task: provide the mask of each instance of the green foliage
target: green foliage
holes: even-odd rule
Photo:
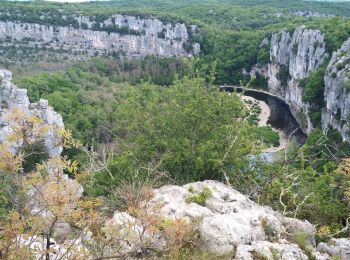
[[[310,119],[313,125],[313,127],[317,128],[321,128],[322,127],[321,123],[322,117],[322,110],[319,109],[321,108],[315,108],[311,107],[309,113]]]
[[[326,69],[328,63],[327,60],[324,64],[315,71],[311,73],[309,77],[301,82],[300,85],[304,87],[303,100],[304,102],[308,102],[310,104],[310,108],[309,115],[312,123],[314,127],[321,127],[321,121],[322,109],[324,106],[324,87],[325,89],[324,77]]]
[[[312,260],[316,260],[312,253],[312,249],[308,247],[307,243],[308,235],[307,233],[303,232],[299,232],[295,234],[293,234],[293,240],[299,247],[301,249],[307,254],[308,258],[308,259]]]
[[[7,194],[1,193],[0,196],[0,219],[4,217],[7,213],[8,208],[9,204],[8,199],[6,195]],[[3,190],[1,189],[0,189],[1,191]]]
[[[95,190],[98,186],[107,191],[109,187],[124,181],[145,178],[151,174],[157,174],[151,170],[153,165],[157,165],[156,172],[163,172],[178,183],[187,183],[193,181],[211,179],[222,179],[222,170],[226,170],[229,175],[247,165],[248,160],[247,156],[251,151],[253,137],[248,123],[240,119],[245,114],[238,96],[219,92],[216,87],[208,85],[200,78],[186,78],[175,81],[173,86],[166,88],[158,87],[148,83],[143,84],[135,88],[131,88],[120,91],[116,97],[118,105],[114,113],[115,125],[113,131],[120,141],[118,153],[110,165],[110,171],[114,177],[109,178],[106,174],[96,175]]]
[[[52,107],[63,116],[66,128],[71,129],[74,134],[74,137],[86,143],[92,144],[97,143],[108,143],[112,141],[113,137],[110,131],[114,125],[113,113],[115,104],[114,93],[117,89],[127,87],[128,84],[122,84],[122,82],[129,81],[134,84],[141,82],[143,78],[152,80],[154,83],[163,85],[171,84],[177,73],[180,75],[184,72],[185,66],[182,62],[174,58],[156,60],[156,58],[148,57],[142,60],[130,61],[122,61],[107,59],[95,59],[75,65],[64,72],[47,73],[43,73],[33,76],[16,78],[15,83],[20,87],[28,89],[28,94],[31,101],[35,102],[42,98],[47,99]]]
[[[305,144],[302,149],[304,156],[309,157],[307,161],[310,163],[306,164],[319,172],[330,172],[336,169],[336,161],[333,160],[337,158],[342,158],[350,156],[350,145],[342,140],[342,138],[338,131],[331,128],[328,130],[327,137],[323,134],[321,129],[314,129],[310,134],[307,139]]]
[[[261,224],[265,234],[270,241],[271,241],[275,238],[276,234],[276,233],[271,224],[270,225],[266,219],[263,219],[261,222]]]
[[[350,80],[345,80],[342,85],[344,89],[348,92],[350,91]]]
[[[288,67],[284,65],[280,65],[279,71],[277,75],[277,79],[281,82],[281,86],[284,87],[286,87],[288,83],[288,81],[290,77],[289,73],[289,69]]]
[[[22,164],[22,165],[24,172],[29,172],[35,170],[37,164],[40,164],[47,161],[49,157],[47,150],[45,146],[44,141],[40,141],[33,144],[27,144],[22,147],[23,151],[26,155],[25,159]]]
[[[310,74],[305,83],[301,84],[304,85],[304,90],[303,101],[307,102],[311,104],[320,108],[322,108],[324,104],[324,86],[325,88],[324,81],[324,76],[326,68],[326,61],[325,65],[322,66],[314,72]]]
[[[209,187],[204,187],[202,191],[194,191],[192,187],[191,188],[190,186],[189,191],[191,194],[186,199],[186,203],[196,203],[202,206],[204,206],[207,200],[211,197],[212,197],[212,193]]]
[[[275,131],[269,126],[264,126],[266,127],[261,127],[257,128],[257,138],[261,140],[262,140],[262,142],[269,146],[272,146],[277,147],[280,145],[279,138],[279,134]]]
[[[260,64],[268,64],[266,63],[270,62],[270,45],[266,45],[268,46],[265,46],[259,50],[257,58],[257,62]]]
[[[255,78],[251,81],[250,85],[251,87],[265,90],[268,90],[268,79],[265,77],[261,75],[256,73]]]

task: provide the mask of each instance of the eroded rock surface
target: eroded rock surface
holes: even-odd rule
[[[327,57],[325,46],[325,36],[320,30],[307,29],[303,26],[296,29],[292,34],[286,30],[282,30],[272,35],[270,51],[270,62],[265,70],[265,75],[268,79],[269,87],[270,92],[277,95],[286,101],[290,105],[292,112],[305,132],[310,133],[313,127],[310,119],[308,115],[309,105],[303,101],[303,89],[300,85],[300,81],[306,78],[322,64]]]
[[[280,240],[276,242],[260,241],[253,242],[251,245],[242,245],[238,246],[236,255],[235,259],[240,260],[268,259],[293,260],[307,260],[309,259],[301,249],[295,244],[291,243],[286,240]]]
[[[191,25],[186,25],[182,23],[165,23],[158,19],[154,18],[142,18],[134,16],[116,14],[103,21],[98,20],[96,17],[90,17],[80,16],[74,17],[75,21],[74,26],[67,21],[67,26],[58,26],[49,24],[31,23],[23,23],[15,21],[0,21],[0,39],[4,55],[6,55],[6,48],[15,45],[18,50],[17,54],[12,57],[6,57],[14,60],[19,58],[22,62],[28,60],[28,52],[20,58],[21,48],[34,49],[42,55],[48,57],[47,52],[53,53],[56,56],[64,57],[73,60],[78,60],[94,56],[108,55],[128,57],[144,57],[148,55],[154,55],[163,57],[180,56],[191,56],[200,53],[200,44],[194,41],[199,32],[198,27]]]
[[[303,99],[304,91],[301,81],[309,77],[311,73],[317,70],[327,59],[329,55],[326,52],[325,34],[318,30],[307,29],[302,25],[292,33],[285,30],[272,34],[270,42],[266,37],[260,47],[265,48],[270,46],[270,62],[267,64],[258,64],[252,68],[250,75],[259,74],[265,76],[268,80],[269,92],[281,97],[290,107],[293,114],[301,127],[306,133],[311,133],[313,126],[309,115],[310,105]],[[324,93],[325,106],[322,112],[322,118],[321,122],[323,131],[327,132],[330,127],[339,131],[344,141],[350,142],[350,38],[344,42],[340,49],[333,53],[331,58],[328,64],[324,79],[325,86]]]
[[[60,138],[58,131],[65,127],[61,116],[53,110],[53,108],[49,106],[47,101],[42,99],[37,103],[30,103],[26,89],[20,89],[11,82],[12,78],[12,73],[5,70],[0,70],[0,143],[4,143],[8,142],[14,153],[22,141],[20,139],[18,144],[7,140],[17,125],[13,125],[14,120],[12,118],[14,114],[22,114],[23,117],[35,116],[42,121],[43,125],[47,126],[43,139],[47,152],[50,157],[55,157],[60,155],[63,149],[61,145]]]
[[[350,142],[350,37],[338,51],[333,53],[331,60],[327,68],[325,76],[325,91],[324,95],[325,101],[325,108],[322,117],[322,124],[324,131],[328,131],[329,125],[338,130],[341,134],[344,140]]]
[[[329,260],[330,259],[336,259],[336,257],[340,258],[341,259],[350,259],[350,239],[348,238],[341,238],[337,239],[332,239],[327,243],[321,243],[317,246],[317,250],[330,256]]]
[[[199,221],[199,232],[205,248],[211,252],[221,255],[232,254],[237,246],[244,245],[250,245],[255,242],[262,241],[276,240],[289,237],[295,233],[304,232],[307,236],[310,244],[314,244],[314,239],[315,229],[309,222],[296,219],[286,218],[277,212],[268,207],[261,206],[255,203],[237,191],[222,183],[214,181],[205,181],[186,185],[182,187],[176,186],[165,186],[155,190],[153,203],[162,205],[161,214],[168,218],[184,218],[194,222]],[[188,198],[203,191],[205,189],[210,189],[212,195],[205,201],[204,205],[200,205],[194,202],[188,204]],[[282,244],[278,250],[283,251],[289,251],[286,248],[291,246]],[[293,244],[293,248],[298,247]],[[286,252],[286,256],[291,255]],[[306,259],[304,258],[294,258],[297,259]]]

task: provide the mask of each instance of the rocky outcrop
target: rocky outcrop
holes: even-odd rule
[[[338,130],[341,134],[344,140],[350,142],[350,37],[338,51],[333,53],[331,60],[327,68],[325,76],[325,107],[322,116],[322,124],[324,131],[327,131],[330,126]]]
[[[205,248],[209,251],[219,255],[227,255],[232,253],[237,247],[245,245],[251,245],[260,241],[275,241],[300,232],[306,233],[311,245],[314,243],[315,228],[308,222],[284,217],[282,215],[268,207],[261,206],[253,202],[237,191],[219,182],[213,181],[205,181],[186,185],[182,187],[176,186],[166,186],[154,191],[154,195],[153,202],[157,205],[162,205],[161,214],[167,218],[184,218],[191,221],[201,220],[198,227],[199,233]],[[189,203],[188,198],[201,192],[205,189],[210,190],[210,196],[201,206],[195,202]],[[294,245],[291,247],[298,247]]]
[[[292,112],[299,122],[300,125],[306,133],[310,133],[313,127],[310,119],[308,115],[309,105],[303,101],[303,89],[300,85],[300,81],[306,78],[324,62],[327,56],[325,49],[325,35],[318,30],[306,29],[303,25],[295,30],[293,34],[285,30],[279,32],[272,35],[270,53],[270,62],[267,66],[267,76],[269,80],[269,90],[283,99],[290,105]]]
[[[50,157],[55,157],[60,155],[63,149],[61,145],[60,138],[58,132],[60,129],[64,128],[62,117],[49,106],[47,101],[42,99],[37,103],[30,103],[26,89],[19,89],[11,82],[12,78],[12,73],[5,70],[0,70],[0,143],[9,143],[11,150],[15,153],[21,143],[21,139],[16,143],[8,140],[9,136],[15,131],[16,125],[23,120],[19,117],[26,118],[34,116],[40,120],[42,120],[42,124],[45,128],[43,135],[44,142],[47,152]],[[21,116],[13,118],[16,114]],[[30,133],[34,136],[37,133]]]
[[[165,23],[158,19],[154,18],[142,18],[134,16],[116,14],[103,21],[99,21],[96,17],[86,17],[84,16],[74,17],[75,21],[74,27],[67,22],[67,26],[61,26],[33,23],[24,23],[13,21],[0,21],[0,38],[3,51],[6,52],[6,47],[15,45],[20,54],[21,48],[34,48],[45,56],[45,53],[50,51],[56,55],[60,55],[75,60],[98,55],[109,55],[129,57],[143,57],[149,55],[154,55],[163,57],[180,56],[190,56],[198,54],[200,50],[200,44],[194,41],[199,29],[195,26],[188,26],[182,23]],[[24,56],[22,60],[27,59]]]
[[[350,259],[350,239],[346,238],[340,238],[338,239],[332,239],[327,243],[320,242],[318,246],[317,245],[317,250],[330,256],[332,260],[337,258],[337,257],[341,259]]]
[[[162,229],[147,226],[151,223],[171,223],[171,221],[182,220],[194,227],[198,232],[202,249],[218,257],[228,257],[241,260],[262,259],[307,260],[311,254],[315,260],[348,259],[350,251],[350,239],[346,238],[340,239],[333,239],[326,243],[320,243],[316,248],[315,241],[315,227],[307,221],[285,217],[268,207],[258,205],[234,189],[217,181],[204,181],[181,186],[183,187],[170,185],[154,190],[152,200],[140,204],[146,207],[140,215],[142,219],[132,216],[125,212],[115,212],[113,217],[107,221],[102,229],[106,240],[111,242],[111,246],[104,248],[107,255],[117,249],[118,253],[125,256],[145,253],[147,248],[152,248],[152,252],[163,252],[166,242]],[[86,260],[91,254],[87,245],[93,246],[95,242],[89,231],[87,235],[75,242],[75,247],[80,248]],[[58,255],[66,250],[67,246],[71,241],[62,241],[55,244],[56,238],[53,242],[52,252]],[[42,241],[38,241],[37,246],[38,254],[45,250]],[[198,200],[192,198],[203,192],[207,193]],[[19,238],[21,243],[27,243],[28,239]],[[293,241],[299,241],[301,247],[297,244]],[[302,236],[305,240],[297,240]],[[68,235],[72,232],[67,230]],[[147,259],[147,254],[143,255]]]
[[[310,18],[332,18],[337,16],[335,15],[324,13],[309,11],[296,11],[292,13],[293,15],[298,16]]]
[[[339,257],[339,259],[348,259],[350,255],[350,239],[346,238],[340,239],[333,239],[326,243],[320,243],[316,248],[315,235],[315,227],[307,221],[286,217],[268,207],[258,205],[239,192],[228,186],[216,181],[204,181],[185,185],[181,187],[170,185],[154,190],[154,195],[149,206],[159,213],[163,219],[184,219],[193,224],[198,230],[203,249],[217,256],[228,256],[238,260],[262,259],[308,260],[311,254],[316,260],[328,260]],[[164,243],[160,232],[152,235],[145,233],[140,221],[124,212],[116,212],[113,217],[106,225],[106,232],[117,228],[119,234],[127,233],[128,241],[121,250],[128,252],[136,250],[139,243],[137,234],[144,234],[143,239],[148,238],[152,247],[161,249]],[[206,192],[206,199],[196,200],[190,199],[202,193]],[[299,241],[302,248],[293,241]]]
[[[309,259],[301,249],[295,244],[291,243],[286,240],[279,240],[278,242],[258,241],[254,242],[250,245],[242,245],[238,246],[235,259],[238,260],[244,260],[265,259],[270,259],[293,260],[307,260]]]

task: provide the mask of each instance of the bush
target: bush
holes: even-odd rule
[[[280,145],[279,139],[279,134],[275,131],[269,126],[264,126],[266,127],[261,127],[257,128],[257,135],[258,139],[262,140],[262,142],[268,145],[272,146],[277,147]]]
[[[281,86],[284,87],[286,87],[288,83],[288,81],[290,77],[289,73],[289,69],[288,67],[284,65],[280,65],[280,67],[279,71],[277,75],[277,79],[281,82]]]
[[[260,64],[266,64],[270,62],[270,47],[269,45],[264,47],[259,50],[257,58],[257,62]]]
[[[102,173],[96,175],[96,190],[98,186],[107,192],[110,187],[126,181],[131,181],[140,178],[155,178],[159,173],[176,180],[178,184],[210,179],[222,179],[222,169],[230,175],[249,165],[247,155],[251,153],[252,143],[254,137],[250,124],[241,118],[246,115],[238,95],[230,95],[218,91],[216,87],[208,85],[200,78],[186,78],[175,81],[174,85],[168,88],[160,87],[148,83],[135,87],[129,88],[119,92],[116,102],[117,106],[114,115],[116,126],[113,130],[114,135],[120,140],[117,153],[109,165],[109,170],[114,178]],[[234,139],[234,147],[231,146]],[[153,165],[157,165],[155,171]]]
[[[192,194],[186,198],[186,203],[196,203],[202,206],[204,206],[207,200],[211,197],[212,197],[212,193],[210,189],[208,187],[204,187],[202,191],[199,192],[194,190],[192,186],[191,188],[190,186],[189,191]]]
[[[342,84],[343,88],[348,92],[350,91],[350,80],[345,80]]]
[[[324,107],[324,87],[325,89],[324,77],[326,66],[322,66],[310,75],[304,84],[304,90],[303,101],[309,103],[315,107],[320,108]]]

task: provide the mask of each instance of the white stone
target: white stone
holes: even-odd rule
[[[345,260],[350,259],[350,239],[348,238],[340,238],[338,239],[332,239],[327,243],[319,243],[317,247],[317,250],[322,253],[325,253],[329,255],[334,258],[335,257],[340,257],[340,259]]]
[[[256,241],[249,245],[238,245],[235,260],[246,260],[263,259],[272,260],[276,259],[285,260],[308,260],[308,258],[302,250],[295,244],[290,243],[284,240],[281,240],[276,243],[272,243],[267,241]]]
[[[43,121],[43,125],[48,125],[48,130],[44,135],[44,141],[48,155],[51,157],[55,157],[60,155],[63,149],[60,143],[60,137],[57,132],[64,127],[62,117],[49,106],[47,101],[42,99],[37,103],[30,103],[26,89],[20,89],[11,82],[12,78],[11,72],[4,70],[0,70],[0,77],[3,78],[0,85],[0,143],[8,142],[7,141],[8,136],[12,133],[12,122],[9,122],[9,115],[16,110],[22,111],[25,115],[30,116],[34,115]],[[20,140],[18,143],[12,143],[10,149],[14,152],[16,152],[16,147],[21,144]]]
[[[177,218],[181,217],[195,223],[199,222],[198,227],[200,236],[207,250],[216,254],[223,255],[232,253],[237,246],[248,244],[258,241],[268,240],[270,238],[277,239],[288,236],[285,230],[305,232],[310,236],[311,243],[314,243],[314,229],[312,225],[307,222],[286,218],[277,212],[273,211],[270,207],[261,206],[255,203],[242,194],[228,186],[216,181],[204,181],[185,185],[184,187],[174,186],[164,186],[154,191],[154,197],[152,201],[155,205],[162,205],[161,213],[164,217]],[[206,186],[212,193],[211,197],[206,200],[203,206],[194,202],[190,203],[186,202],[186,199],[194,194],[202,191]],[[189,191],[194,189],[195,193]],[[294,226],[298,223],[298,227]]]

